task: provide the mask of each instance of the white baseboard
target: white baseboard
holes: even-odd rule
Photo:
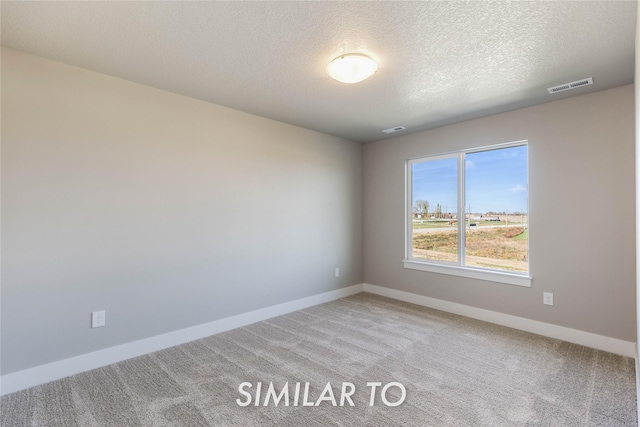
[[[636,342],[635,349],[635,363],[636,381],[636,385],[637,405],[637,414],[640,414],[640,372],[638,348],[638,344]]]
[[[4,375],[0,379],[0,395],[4,395],[79,373],[87,371],[177,345],[216,334],[278,316],[362,292],[364,284],[360,284],[300,299],[249,312],[188,328],[97,351]]]
[[[515,316],[433,298],[364,283],[364,291],[375,294],[448,312],[541,335],[633,358],[636,358],[636,343],[599,335],[587,332]]]

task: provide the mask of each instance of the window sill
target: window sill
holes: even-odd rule
[[[444,274],[481,280],[508,284],[513,285],[527,287],[531,287],[531,283],[532,279],[529,275],[477,269],[455,265],[449,265],[435,264],[411,260],[403,260],[404,268]]]

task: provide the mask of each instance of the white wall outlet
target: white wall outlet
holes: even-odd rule
[[[553,301],[553,293],[547,292],[543,292],[543,304],[552,306],[554,304]]]
[[[104,310],[100,311],[92,312],[91,323],[91,327],[94,328],[105,326],[106,320],[106,314]]]
[[[340,272],[339,268],[336,267],[334,271],[334,275],[336,278],[340,276]]]

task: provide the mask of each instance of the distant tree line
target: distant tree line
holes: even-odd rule
[[[436,218],[448,218],[452,217],[452,214],[448,212],[448,206],[444,208],[441,204],[437,203],[434,208],[430,211],[431,205],[428,200],[420,199],[415,201],[413,209],[413,214],[417,216],[424,217],[432,216]],[[522,211],[515,211],[511,212],[505,211],[489,211],[483,214],[486,216],[513,215],[527,215],[527,213]],[[471,213],[471,206],[469,206],[467,213]]]
[[[442,205],[438,203],[436,205],[432,212],[429,211],[431,205],[427,200],[421,199],[415,201],[413,211],[414,215],[419,215],[422,217],[427,217],[432,216],[436,218],[448,218],[452,216],[447,212],[447,206],[444,210]]]

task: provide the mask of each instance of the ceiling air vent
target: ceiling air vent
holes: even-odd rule
[[[593,78],[588,78],[560,85],[553,87],[547,89],[550,94],[552,94],[564,91],[573,89],[584,86],[593,84]]]
[[[381,131],[388,134],[393,133],[404,130],[407,128],[403,126],[395,126],[397,127],[389,128]]]

